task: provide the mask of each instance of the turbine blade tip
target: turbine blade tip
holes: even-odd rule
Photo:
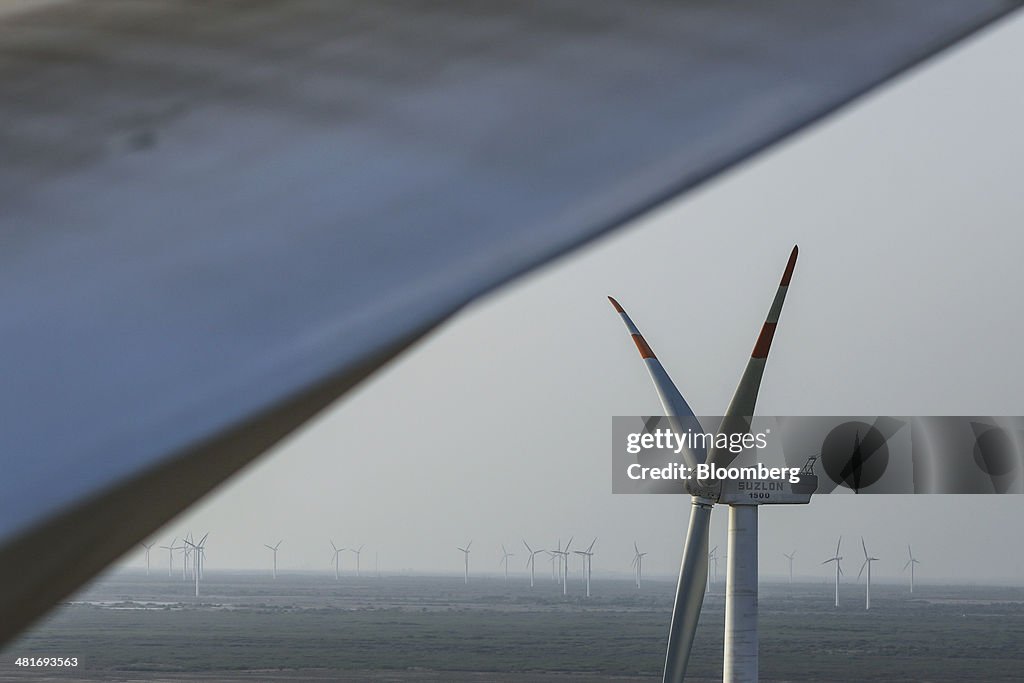
[[[794,245],[781,281],[780,286],[788,287],[790,283],[795,267],[799,251],[798,245]]]

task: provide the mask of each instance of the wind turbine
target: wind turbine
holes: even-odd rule
[[[145,542],[141,542],[141,544],[145,549],[146,575],[149,576],[150,574],[150,549],[155,544],[151,543],[147,544]]]
[[[637,588],[640,588],[642,576],[642,559],[648,553],[641,553],[638,548],[636,541],[634,543],[635,554],[631,565],[634,569],[635,577],[635,584]]]
[[[193,570],[195,585],[195,596],[199,597],[200,591],[201,565],[204,546],[209,533],[207,533],[197,544],[190,540],[184,541],[186,547],[191,548],[194,565]]]
[[[563,595],[567,595],[567,581],[569,568],[568,563],[570,547],[574,537],[571,536],[565,547],[565,549],[560,551],[559,553],[562,558],[563,566],[562,585]]]
[[[865,608],[866,610],[870,609],[870,595],[871,573],[871,565],[874,561],[878,561],[880,558],[869,556],[867,551],[865,542],[862,536],[862,546],[865,559],[858,574],[858,581],[865,568],[867,569],[866,578],[866,599]]]
[[[508,559],[514,556],[514,554],[508,552],[503,544],[501,545],[502,551],[502,558],[499,563],[504,565],[504,578],[506,585],[508,581]]]
[[[909,544],[907,545],[909,558],[903,569],[904,572],[909,566],[910,570],[910,592],[914,593],[914,587],[915,565],[921,563],[913,555]]]
[[[279,547],[283,541],[283,539],[278,541],[278,543],[273,546],[265,543],[265,547],[272,551],[273,555],[273,578],[276,579],[277,577],[277,555]]]
[[[707,570],[708,576],[705,588],[706,593],[710,591],[710,586],[713,582],[717,582],[717,554],[718,546],[714,546],[708,554],[708,566]],[[712,575],[712,565],[715,568]]]
[[[457,549],[464,553],[464,564],[465,566],[464,583],[468,584],[469,555],[472,543],[472,539],[466,546],[465,548],[459,547]]]
[[[181,547],[183,554],[182,579],[187,581],[188,577],[188,563],[191,556],[192,550],[191,551],[193,537],[190,531],[183,538],[183,544]]]
[[[839,555],[842,536],[840,536],[838,541],[836,550],[834,556],[821,563],[824,565],[835,561],[835,607],[839,608],[839,590],[840,578],[843,573],[841,567],[842,556]]]
[[[333,549],[333,556],[332,560],[334,565],[335,571],[335,576],[336,580],[340,580],[340,554],[347,549],[345,548],[339,548],[333,543],[333,539],[330,542]]]
[[[198,545],[198,555],[196,564],[198,571],[199,578],[204,578],[205,564],[205,542],[210,533],[208,531]]]
[[[585,551],[574,551],[575,554],[580,555],[583,559],[584,564],[583,567],[584,579],[586,587],[586,597],[591,597],[591,582],[592,566],[593,548],[596,542],[597,538],[595,538]]]
[[[783,554],[788,559],[789,567],[789,584],[792,585],[793,581],[793,566],[796,550],[793,550],[791,554]]]
[[[559,537],[555,551],[551,550],[545,551],[551,556],[553,577],[557,583],[561,583],[562,577],[562,557],[561,542]]]
[[[172,576],[173,568],[173,552],[181,548],[174,545],[176,538],[175,536],[171,542],[169,546],[160,546],[160,548],[168,551],[169,558],[168,575],[170,577]]]
[[[530,567],[531,588],[534,588],[535,578],[535,559],[536,555],[545,552],[543,549],[533,550],[526,542],[523,538],[523,543],[529,553],[526,563],[526,566]]]
[[[357,572],[357,577],[361,575],[360,572],[360,560],[361,552],[365,545],[361,545],[356,549],[348,549],[356,555]]]
[[[809,502],[811,493],[799,494],[790,487],[789,493],[760,500],[738,495],[734,487],[710,480],[686,482],[686,490],[692,495],[692,506],[669,633],[663,680],[675,682],[684,678],[703,601],[707,576],[709,526],[713,506],[721,501],[729,504],[729,559],[726,598],[723,681],[756,680],[758,675],[757,590],[757,530],[758,506],[764,504]],[[736,434],[748,434],[769,351],[797,259],[798,249],[794,246],[769,311],[742,376],[717,431],[732,438]],[[620,304],[610,296],[609,301],[620,316],[638,350],[651,377],[673,430],[678,434],[694,431],[706,432],[643,336]],[[707,454],[703,448],[681,451],[684,464],[694,472],[698,464],[708,464],[720,468],[729,466],[738,455],[717,444]]]

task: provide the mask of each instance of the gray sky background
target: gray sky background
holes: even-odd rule
[[[500,542],[512,548],[517,573],[525,559],[520,538],[545,548],[574,534],[580,542],[597,536],[594,576],[628,572],[634,538],[649,554],[644,568],[665,575],[677,573],[689,504],[688,497],[610,495],[610,416],[659,413],[660,407],[643,366],[605,296],[613,293],[628,310],[698,414],[720,414],[727,404],[763,320],[792,244],[802,251],[760,394],[759,414],[1023,414],[1024,272],[1024,195],[1022,191],[1024,16],[991,29],[814,128],[593,246],[544,269],[473,306],[326,412],[319,420],[153,536],[160,545],[189,529],[209,535],[209,568],[269,568],[270,554],[262,545],[284,539],[279,558],[281,569],[329,570],[330,537],[342,546],[365,544],[363,567],[371,567],[378,550],[383,571],[459,572],[462,559],[455,547],[473,539],[472,572],[499,572]],[[761,576],[785,573],[783,553],[797,548],[796,573],[828,581],[829,569],[820,565],[843,534],[847,570],[858,570],[858,536],[866,536],[881,581],[898,579],[911,541],[920,560],[919,580],[1023,582],[1024,497],[819,497],[808,507],[767,507],[760,514]],[[725,544],[726,509],[716,510],[711,544]],[[120,564],[140,567],[141,553],[132,552]],[[153,565],[163,566],[167,555],[154,549]]]

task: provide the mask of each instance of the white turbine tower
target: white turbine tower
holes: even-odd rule
[[[584,562],[583,569],[584,580],[586,588],[586,597],[591,597],[591,584],[592,566],[593,548],[596,542],[597,538],[595,538],[585,551],[574,551],[575,554],[580,555]]]
[[[345,548],[339,548],[334,544],[333,540],[330,541],[333,551],[332,563],[334,564],[335,576],[336,580],[340,580],[340,554],[347,549]]]
[[[514,556],[514,554],[508,552],[503,544],[501,545],[502,551],[502,558],[499,563],[504,565],[504,578],[506,585],[508,582],[508,562],[509,558]]]
[[[523,543],[529,554],[525,565],[530,569],[531,588],[533,588],[535,583],[535,559],[536,555],[545,552],[543,549],[533,550],[526,542],[523,538]]]
[[[839,555],[842,537],[840,536],[838,541],[836,550],[834,556],[822,562],[822,566],[835,561],[835,607],[839,608],[839,592],[840,578],[843,573],[841,567],[842,556]]]
[[[880,558],[869,556],[869,555],[866,549],[866,544],[862,536],[862,546],[865,559],[858,574],[858,581],[865,568],[867,569],[866,578],[866,599],[865,608],[866,610],[870,609],[870,596],[871,574],[871,565],[874,561],[878,561]]]
[[[913,593],[914,589],[915,565],[921,563],[913,555],[909,544],[907,545],[909,558],[903,569],[904,572],[909,566],[910,572],[910,592]]]
[[[758,506],[764,504],[806,504],[818,482],[806,465],[806,476],[811,485],[795,485],[783,484],[782,490],[773,491],[764,499],[753,499],[743,488],[749,482],[694,480],[686,482],[686,490],[692,495],[692,504],[670,629],[663,678],[667,682],[681,681],[684,677],[704,597],[707,576],[709,523],[713,506],[717,503],[729,504],[728,552],[723,681],[757,681],[758,673],[757,589],[757,530]],[[748,434],[767,358],[796,262],[798,251],[794,246],[775,296],[745,369],[716,433],[728,435],[730,440],[737,434]],[[681,435],[691,431],[707,433],[641,333],[618,302],[610,296],[610,302],[620,316],[635,344],[652,379],[673,431]],[[737,456],[719,442],[708,453],[702,448],[681,451],[684,464],[694,472],[698,464],[708,464],[716,468],[727,468]]]
[[[468,585],[469,559],[470,550],[472,543],[472,539],[466,546],[465,548],[459,547],[457,549],[464,553],[464,583]]]
[[[148,577],[150,574],[150,550],[154,544],[142,542],[141,544],[145,550],[146,574]]]
[[[272,546],[268,544],[265,544],[265,547],[272,551],[273,557],[273,578],[276,579],[277,577],[277,555],[279,547],[283,541],[283,539],[278,541],[278,543]]]
[[[160,548],[168,551],[169,564],[168,567],[168,576],[171,577],[173,572],[173,552],[181,548],[179,546],[175,546],[176,537],[174,537],[171,542],[169,546],[160,546]]]
[[[641,553],[638,548],[636,541],[634,543],[635,554],[631,565],[634,570],[635,578],[635,586],[640,589],[642,577],[642,565],[643,557],[648,553]]]
[[[789,568],[789,584],[792,585],[793,581],[793,568],[796,551],[795,548],[792,553],[788,554],[783,553],[788,560]]]
[[[356,549],[348,549],[356,555],[357,577],[361,576],[360,567],[360,562],[361,552],[365,545],[361,545]]]

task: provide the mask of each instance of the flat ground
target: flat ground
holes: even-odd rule
[[[570,596],[563,597],[548,575],[532,590],[520,576],[506,586],[502,579],[476,578],[467,587],[456,577],[343,577],[340,582],[326,575],[283,575],[275,581],[263,575],[209,572],[200,599],[191,596],[192,586],[177,578],[126,572],[105,576],[0,653],[0,680],[244,681],[254,680],[411,681],[650,681],[659,676],[674,585],[667,581],[647,581],[639,591],[627,580],[595,580],[593,599],[580,598],[579,579],[570,579]],[[761,669],[763,681],[1019,681],[1024,679],[1024,588],[920,586],[912,598],[905,586],[872,586],[872,611],[863,610],[863,585],[843,584],[841,608],[832,607],[832,585],[823,583],[793,585],[763,584],[760,597]],[[690,670],[694,680],[720,680],[724,602],[717,584],[706,600]],[[76,669],[26,669],[15,666],[16,657],[79,657]]]

